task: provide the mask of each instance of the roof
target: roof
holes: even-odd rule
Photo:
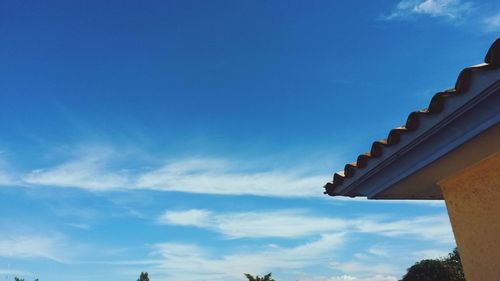
[[[368,179],[385,167],[396,162],[418,146],[426,146],[426,153],[435,149],[431,147],[428,140],[437,137],[444,126],[453,125],[455,131],[464,124],[451,124],[462,115],[470,119],[476,119],[474,125],[470,126],[470,137],[453,146],[441,144],[442,147],[454,148],[490,127],[497,125],[500,117],[499,109],[500,83],[500,39],[496,39],[488,51],[483,64],[465,68],[460,72],[454,88],[436,93],[431,100],[427,108],[410,113],[405,124],[390,131],[386,139],[373,142],[370,151],[359,155],[355,162],[346,164],[343,170],[334,174],[333,180],[325,185],[325,194],[332,196],[363,196],[374,197],[374,192],[369,193],[360,190],[360,185],[367,185]],[[474,106],[481,106],[482,110],[486,112],[475,117],[467,111]],[[423,163],[420,168],[445,155],[445,151],[426,162],[421,160],[413,163]],[[452,143],[460,134],[454,135],[452,130],[448,137],[441,134],[440,138],[450,138],[447,143]],[[403,179],[400,177],[390,182],[385,183],[385,187]],[[409,169],[413,173],[417,171],[408,161]],[[485,127],[480,131],[473,126]],[[488,76],[486,80],[477,76]],[[478,125],[488,123],[489,126]],[[466,135],[465,131],[460,133]],[[407,170],[406,175],[410,174]],[[489,107],[486,98],[490,104]]]

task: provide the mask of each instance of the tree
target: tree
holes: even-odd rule
[[[139,281],[149,281],[148,273],[146,272],[141,272],[141,273],[138,279],[136,280]]]
[[[14,276],[14,281],[24,281],[24,278],[20,278],[16,276],[15,278]],[[33,280],[35,281],[39,281],[39,279],[37,278],[35,279]]]
[[[246,273],[244,274],[248,280],[249,281],[276,281],[271,277],[272,273],[269,273],[261,277],[257,275],[255,277],[250,274]]]
[[[448,256],[444,261],[454,277],[453,281],[465,281],[465,278],[462,265],[460,256],[457,248],[455,248]]]
[[[463,270],[460,257],[457,248],[455,248],[452,253],[448,254],[447,258],[441,259],[430,259],[419,261],[409,268],[407,272],[403,277],[401,281],[465,281]]]
[[[445,264],[439,260],[431,260],[423,260],[418,262],[408,269],[408,271],[401,281],[452,281],[452,274]]]

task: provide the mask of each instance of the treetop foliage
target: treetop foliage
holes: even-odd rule
[[[20,278],[16,276],[14,277],[14,281],[24,281],[24,278]],[[37,278],[35,279],[33,280],[35,281],[39,281],[39,279]]]
[[[149,277],[147,272],[141,272],[141,273],[138,279],[136,280],[139,281],[149,281]]]
[[[271,277],[272,273],[269,273],[261,277],[257,275],[255,277],[250,274],[246,273],[244,274],[248,280],[249,281],[276,281]]]
[[[400,281],[465,281],[461,260],[457,248],[455,248],[445,259],[428,259],[420,261],[411,266]]]

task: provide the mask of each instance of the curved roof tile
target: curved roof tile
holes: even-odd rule
[[[401,135],[410,132],[418,130],[421,117],[425,115],[431,116],[439,114],[446,105],[447,101],[455,96],[465,93],[469,89],[471,78],[471,74],[476,71],[481,71],[500,67],[500,37],[492,45],[489,49],[482,64],[465,68],[459,74],[454,88],[436,93],[432,98],[427,108],[410,113],[404,126],[395,128],[390,131],[386,139],[375,141],[372,145],[370,151],[359,155],[356,162],[346,164],[343,171],[340,171],[334,174],[332,182],[326,183],[324,193],[333,196],[338,195],[336,191],[343,184],[345,180],[354,176],[358,170],[364,169],[367,165],[368,161],[376,161],[383,154],[386,147],[398,145]]]

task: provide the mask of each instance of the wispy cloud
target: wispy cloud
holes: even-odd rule
[[[72,223],[68,223],[67,225],[78,229],[84,230],[88,230],[92,227],[90,225],[86,224]]]
[[[372,246],[366,251],[372,255],[376,256],[387,257],[390,255],[385,247],[377,246]]]
[[[225,255],[219,257],[215,257],[207,250],[192,244],[186,244],[168,243],[156,245],[155,255],[159,256],[163,259],[163,263],[155,268],[156,275],[163,275],[167,278],[173,280],[225,280],[244,279],[242,273],[246,272],[262,274],[274,270],[284,270],[301,269],[310,265],[320,263],[326,263],[342,243],[344,239],[343,234],[330,234],[326,235],[322,235],[320,239],[294,247],[285,248],[276,246],[272,246],[249,253],[240,253]]]
[[[385,17],[387,19],[403,18],[418,15],[425,15],[433,17],[440,17],[455,20],[459,18],[470,11],[473,7],[472,3],[460,0],[404,0],[399,2],[391,14]]]
[[[437,216],[424,216],[399,220],[391,221],[386,219],[382,220],[374,219],[363,219],[355,221],[358,231],[366,233],[375,233],[390,237],[400,237],[417,238],[425,240],[436,241],[447,243],[452,243],[454,239],[449,220],[446,215],[441,215]]]
[[[23,178],[23,182],[33,185],[42,185],[66,187],[74,187],[92,190],[107,190],[121,188],[127,188],[129,185],[128,175],[124,172],[109,171],[107,165],[107,157],[95,155],[85,156],[85,157],[58,165],[54,167],[38,169],[31,172]]]
[[[315,215],[303,210],[285,210],[261,212],[226,213],[220,214],[214,213],[207,210],[192,209],[185,211],[167,211],[159,217],[157,221],[164,224],[188,226],[206,228],[219,233],[228,238],[244,238],[248,237],[255,238],[269,237],[296,238],[330,232],[352,232],[376,234],[389,237],[402,237],[449,243],[453,243],[453,236],[448,218],[444,215],[416,217],[402,220],[390,220],[386,218],[375,217],[371,218],[339,218],[320,216]],[[383,250],[373,247],[372,254],[384,255]]]
[[[345,273],[356,275],[376,275],[380,276],[387,275],[391,275],[399,272],[399,268],[395,267],[394,265],[388,264],[375,263],[371,262],[370,264],[362,263],[354,261],[346,262],[337,262],[335,261],[330,263],[330,266],[335,269],[339,270]]]
[[[420,17],[428,17],[445,19],[448,23],[460,24],[467,23],[467,26],[472,26],[474,31],[479,31],[487,33],[500,31],[500,14],[498,10],[498,6],[493,5],[490,3],[475,3],[478,1],[456,0],[401,0],[392,10],[390,13],[381,16],[381,18],[386,20],[407,19],[414,19]]]
[[[304,196],[308,197],[321,195],[321,187],[327,175],[318,175],[310,174],[301,169],[284,170],[276,169],[264,169],[255,166],[247,167],[251,163],[246,163],[247,168],[241,169],[242,163],[220,159],[206,159],[181,160],[152,171],[140,175],[136,183],[137,187],[168,191],[175,191],[195,193],[236,195],[252,195],[286,197]]]
[[[229,239],[250,237],[255,238],[269,237],[296,238],[328,232],[338,232],[344,230],[348,225],[346,221],[342,219],[338,219],[314,216],[299,210],[285,210],[265,212],[251,212],[220,214],[216,214],[206,210],[199,210],[195,209],[186,211],[166,211],[157,221],[164,224],[191,226],[207,228],[220,233]]]
[[[8,279],[6,278],[13,275],[16,276],[36,276],[33,273],[21,270],[8,268],[0,268],[0,276],[5,276],[6,281]]]
[[[445,257],[448,255],[449,251],[444,250],[432,249],[429,249],[425,250],[421,250],[416,252],[412,254],[415,258],[415,260],[430,259],[436,259],[440,258]]]
[[[500,29],[500,13],[498,13],[498,14],[487,17],[483,20],[483,22],[488,30],[489,31],[499,31]]]
[[[0,151],[0,186],[15,185],[16,185],[15,178],[13,174],[9,171],[8,166],[9,166],[6,160],[2,157],[5,152],[4,151]]]
[[[211,212],[207,210],[195,209],[184,211],[167,211],[159,217],[158,222],[162,224],[168,224],[186,226],[206,227],[210,227],[214,222],[214,216]]]
[[[155,265],[151,270],[158,278],[185,280],[198,280],[202,278],[206,280],[244,280],[242,272],[249,272],[255,274],[264,274],[268,272],[294,272],[304,276],[293,276],[298,280],[321,281],[394,281],[399,280],[394,276],[400,276],[403,269],[376,259],[361,261],[354,260],[341,262],[336,260],[346,260],[346,256],[340,256],[340,251],[343,245],[346,245],[347,233],[334,234],[322,235],[319,239],[296,246],[288,247],[281,247],[274,245],[255,249],[249,253],[235,253],[216,256],[214,252],[193,244],[164,243],[155,245],[155,250],[152,255],[164,260],[159,264]],[[317,271],[323,267],[332,269],[335,271],[345,273],[346,275],[324,277],[304,275],[305,269],[313,264]]]
[[[25,186],[41,186],[82,189],[97,192],[143,190],[205,194],[230,195],[249,195],[271,197],[319,197],[324,198],[322,186],[331,176],[330,172],[318,171],[312,164],[298,162],[295,166],[288,163],[285,167],[277,168],[272,165],[266,165],[266,161],[259,160],[249,161],[241,161],[227,158],[197,157],[175,159],[149,158],[150,162],[138,163],[134,159],[138,158],[145,159],[144,155],[130,159],[118,149],[107,147],[91,147],[74,152],[71,157],[54,164],[27,171],[19,171],[15,174],[6,172],[0,164],[0,185]],[[400,203],[408,203],[429,204],[443,206],[441,201],[384,201],[383,204]],[[153,165],[160,162],[167,163],[162,165]],[[345,199],[352,203],[353,198]]]
[[[69,253],[74,253],[74,250],[69,250],[67,241],[59,235],[52,235],[48,236],[38,235],[22,235],[10,237],[0,239],[0,256],[8,258],[44,258],[63,263],[68,262],[71,254]]]
[[[298,280],[301,281],[396,281],[399,279],[394,276],[387,275],[376,275],[360,277],[356,276],[348,275],[340,275],[342,276],[326,277],[312,277],[301,279]],[[368,267],[371,265],[364,265]]]
[[[117,149],[106,147],[92,147],[73,154],[71,158],[63,160],[58,163],[23,172],[17,172],[15,176],[11,173],[3,173],[0,164],[0,185],[6,183],[16,186],[41,186],[82,189],[96,192],[146,190],[203,194],[232,195],[250,195],[270,197],[317,197],[324,198],[322,186],[331,176],[330,172],[318,171],[313,164],[299,162],[294,165],[288,164],[278,168],[272,165],[266,165],[266,161],[259,160],[249,161],[241,161],[227,158],[197,157],[174,159],[153,158],[145,157],[139,152],[143,156],[129,158]],[[378,201],[384,204],[403,203],[422,204],[443,206],[443,202],[426,200],[408,201],[410,200]],[[354,200],[367,200],[360,198],[336,198],[336,201],[346,200],[350,202]],[[137,163],[136,158],[149,158],[149,162]],[[166,163],[161,166],[155,163]],[[373,203],[377,201],[368,200]]]
[[[6,185],[10,185],[13,184],[13,181],[10,176],[7,172],[3,171],[0,170],[0,186]]]
[[[94,191],[102,191],[136,189],[145,189],[161,191],[173,191],[190,193],[236,195],[251,195],[276,197],[321,196],[322,192],[321,186],[329,176],[325,174],[312,173],[300,168],[283,170],[274,168],[264,168],[256,163],[241,163],[233,160],[213,158],[179,159],[157,168],[139,170],[119,168],[113,165],[113,154],[96,153],[79,157],[55,166],[33,170],[21,178],[22,183],[30,185],[36,185],[79,188]]]

